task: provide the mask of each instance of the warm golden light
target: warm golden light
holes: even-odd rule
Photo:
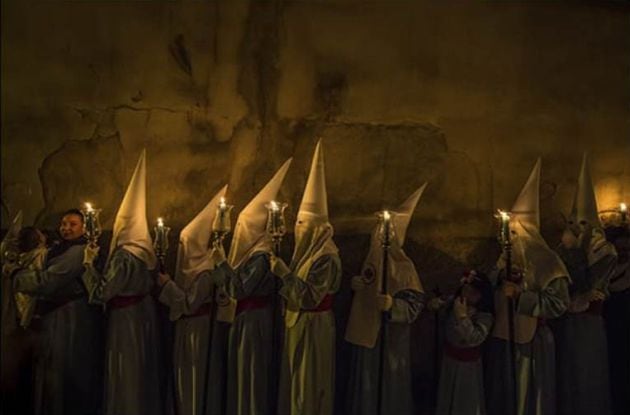
[[[164,223],[163,218],[159,217],[157,220],[157,226],[160,227],[164,227]]]
[[[278,206],[277,202],[272,200],[270,203],[271,208],[273,211],[277,211],[279,210],[279,206]]]
[[[627,212],[627,206],[624,202],[620,203],[619,208],[620,212],[625,213]]]
[[[389,212],[390,211],[385,210],[384,212],[383,210],[383,217],[384,221],[389,221],[391,216]]]
[[[226,207],[226,201],[225,197],[221,197],[220,200],[219,206],[221,210],[224,210]]]
[[[94,210],[91,204],[92,203],[87,202],[85,203],[86,211],[89,212],[93,212]]]

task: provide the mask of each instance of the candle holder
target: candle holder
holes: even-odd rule
[[[83,226],[85,235],[89,245],[93,247],[97,247],[97,242],[102,232],[99,216],[101,209],[94,209],[90,203],[85,203],[84,209],[82,211],[84,218],[84,224]]]
[[[227,234],[229,234],[231,230],[231,211],[234,205],[227,205],[224,197],[221,197],[213,222],[212,226],[213,238],[213,243],[218,244],[222,244],[223,240]]]
[[[157,223],[154,229],[154,239],[153,243],[156,255],[159,259],[161,272],[164,270],[164,260],[169,246],[168,239],[168,235],[171,229],[170,227],[165,226],[162,218],[161,217],[157,219]]]
[[[387,210],[378,213],[377,215],[380,221],[379,234],[379,238],[381,242],[383,248],[387,248],[391,245],[391,241],[395,234],[395,230],[392,221],[392,214]]]
[[[275,201],[272,201],[264,206],[268,209],[267,223],[266,227],[267,233],[271,236],[274,246],[275,255],[278,256],[280,244],[282,239],[286,233],[286,225],[284,213],[288,205],[285,203],[279,203]]]

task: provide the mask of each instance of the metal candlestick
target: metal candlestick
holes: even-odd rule
[[[99,216],[101,209],[94,209],[90,203],[86,203],[82,211],[84,218],[84,225],[83,223],[84,233],[90,246],[95,247],[100,236],[102,231],[100,223]]]
[[[165,226],[162,218],[161,217],[157,219],[157,223],[154,229],[154,248],[159,261],[160,271],[164,273],[164,263],[166,254],[168,250],[168,235],[171,229],[170,227]]]

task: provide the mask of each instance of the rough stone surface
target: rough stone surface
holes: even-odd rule
[[[630,7],[620,4],[484,3],[445,5],[438,2],[333,0],[312,1],[92,2],[2,0],[2,228],[19,209],[25,210],[25,221],[53,227],[58,213],[88,200],[103,208],[104,225],[108,228],[142,147],[148,150],[148,209],[151,222],[161,214],[177,232],[226,181],[229,185],[228,197],[239,211],[288,156],[295,159],[280,197],[290,202],[288,220],[294,218],[315,143],[321,137],[325,145],[331,215],[344,256],[344,275],[348,277],[359,269],[376,209],[395,206],[420,184],[430,182],[408,232],[410,255],[417,263],[427,289],[452,290],[461,268],[491,264],[497,256],[492,211],[510,206],[538,156],[543,157],[542,217],[544,234],[553,245],[557,240],[563,214],[569,211],[582,151],[590,151],[597,194],[602,210],[630,200],[630,87]],[[431,369],[421,341],[416,373],[421,406],[427,406],[426,372]],[[418,322],[419,337],[432,335],[429,316]],[[347,307],[347,283],[341,295],[340,308]]]

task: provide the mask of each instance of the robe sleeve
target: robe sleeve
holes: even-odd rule
[[[225,268],[228,268],[225,273],[230,276],[228,279],[229,291],[234,298],[238,300],[251,296],[264,282],[264,280],[270,272],[270,264],[268,255],[263,254],[252,257],[246,264],[235,271],[226,264]]]
[[[592,288],[597,289],[603,292],[607,293],[610,279],[615,270],[617,260],[614,255],[608,255],[591,266],[588,270],[591,284],[592,284]]]
[[[425,294],[419,291],[410,289],[406,289],[398,292],[394,295],[392,307],[389,314],[389,321],[395,323],[403,323],[410,324],[414,322],[420,314],[425,305]]]
[[[17,272],[14,279],[14,287],[15,291],[37,296],[44,297],[50,296],[79,276],[83,269],[83,246],[79,245],[70,248],[53,263],[44,270],[26,269]]]
[[[522,292],[518,299],[517,312],[523,315],[550,319],[559,317],[566,311],[569,303],[568,280],[565,278],[556,278],[543,289],[539,291],[527,290]]]
[[[115,251],[110,261],[104,274],[100,274],[93,266],[87,266],[82,278],[88,291],[90,303],[99,304],[105,304],[112,298],[120,294],[127,284],[128,279],[132,276],[133,270],[133,265],[130,258],[124,254],[122,249]]]
[[[309,309],[316,308],[331,289],[335,289],[334,285],[339,283],[341,270],[336,261],[329,254],[318,259],[311,267],[305,281],[293,274],[290,274],[284,277],[280,295],[286,300],[288,310],[297,311],[301,309]]]
[[[478,313],[471,317],[470,316],[460,320],[452,316],[454,322],[453,325],[453,329],[458,336],[463,346],[471,347],[475,347],[480,345],[484,342],[488,335],[492,326],[494,320],[492,314],[488,313]]]
[[[206,303],[211,302],[216,280],[213,276],[216,272],[203,271],[192,283],[187,292],[178,286],[174,281],[170,281],[163,287],[158,300],[170,308],[169,314],[169,318],[174,321],[186,314],[192,314],[201,306]]]

